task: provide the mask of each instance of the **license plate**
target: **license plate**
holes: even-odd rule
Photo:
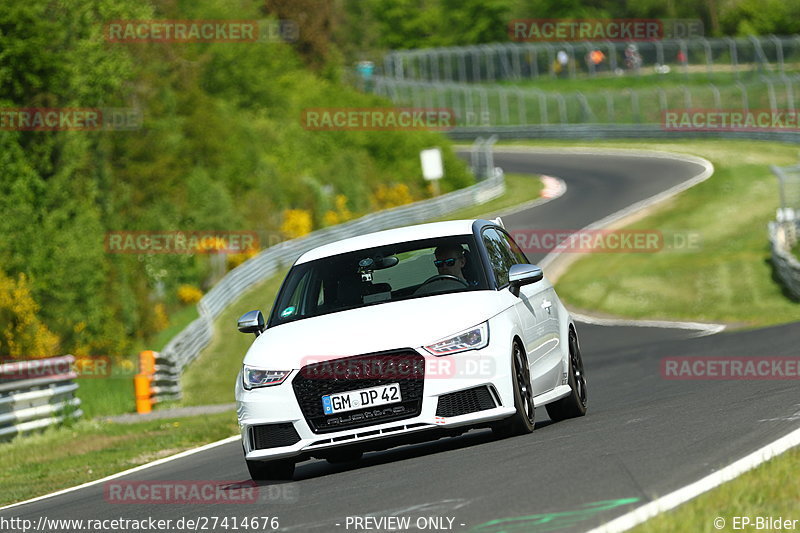
[[[358,409],[394,403],[402,401],[400,387],[398,383],[385,385],[351,391],[343,393],[327,395],[322,397],[323,410],[326,415]]]

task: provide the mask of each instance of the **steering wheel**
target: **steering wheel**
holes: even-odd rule
[[[464,280],[456,276],[444,274],[439,274],[431,277],[421,284],[417,291],[428,284],[438,281],[455,281],[463,284],[465,288],[469,287],[468,283]]]

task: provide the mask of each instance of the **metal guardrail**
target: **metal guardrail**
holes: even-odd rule
[[[698,72],[711,75],[716,72],[733,74],[736,79],[743,72],[764,72],[783,73],[795,67],[800,60],[800,35],[780,36],[669,39],[635,42],[640,61],[634,66],[626,62],[625,53],[628,42],[595,41],[568,42],[498,43],[470,46],[404,50],[393,51],[384,56],[383,75],[400,80],[413,80],[431,82],[490,83],[499,81],[533,79],[545,76],[553,77],[584,78],[617,75],[639,75],[648,69],[669,67],[670,75]],[[606,57],[598,67],[586,57],[592,50],[601,50]],[[559,51],[564,51],[569,59],[565,69],[556,60]]]
[[[150,386],[151,398],[151,403],[155,404],[170,400],[179,400],[182,396],[180,385],[180,370],[177,366],[174,361],[167,357],[162,356],[159,352],[154,353],[156,363],[154,367],[155,373],[153,374]]]
[[[180,398],[180,372],[197,357],[203,348],[209,344],[213,335],[213,320],[253,285],[272,276],[281,269],[292,264],[303,253],[318,246],[350,237],[391,228],[420,223],[446,215],[461,208],[482,204],[503,194],[506,187],[501,169],[493,169],[493,174],[487,179],[475,185],[434,198],[368,215],[342,224],[315,231],[303,237],[282,242],[265,250],[229,272],[198,303],[199,317],[173,338],[156,357],[156,372],[154,376],[154,402]],[[491,150],[490,146],[480,149]],[[484,155],[484,160],[492,160]]]
[[[776,214],[776,220],[770,223],[768,229],[771,248],[772,262],[777,276],[785,286],[793,298],[800,300],[800,262],[792,250],[797,244],[800,239],[800,166],[778,167],[773,165],[771,169],[779,181],[781,205]]]
[[[7,440],[17,435],[54,425],[70,418],[79,418],[83,413],[80,407],[80,399],[74,396],[79,384],[72,382],[77,376],[72,366],[76,359],[71,355],[54,358],[13,362],[0,365],[0,440]]]

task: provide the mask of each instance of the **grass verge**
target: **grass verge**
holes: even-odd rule
[[[80,421],[69,427],[53,428],[42,433],[26,436],[0,445],[0,505],[6,505],[93,480],[201,445],[235,435],[238,431],[235,413],[230,412],[204,416],[159,420],[129,424],[117,424],[100,419]],[[31,450],[43,450],[47,453],[31,453]]]
[[[729,532],[745,530],[778,531],[770,527],[756,528],[756,517],[768,517],[800,520],[797,511],[800,491],[800,478],[796,477],[800,466],[800,449],[794,448],[729,482],[690,501],[669,512],[660,515],[631,530],[632,533],[656,533],[682,531],[702,533],[720,532]],[[734,517],[749,517],[754,522],[744,528],[740,523],[735,528]],[[790,531],[800,528],[800,521],[792,528],[784,528]],[[724,525],[720,528],[715,527],[715,519],[718,525]]]
[[[769,168],[769,164],[786,165],[796,163],[797,147],[783,144],[730,141],[693,141],[682,142],[596,142],[591,147],[654,149],[702,156],[714,164],[715,172],[712,177],[655,208],[653,213],[627,228],[660,230],[665,236],[690,233],[699,236],[699,247],[687,249],[665,249],[657,253],[606,253],[588,254],[572,265],[557,282],[559,296],[573,308],[635,319],[659,319],[719,322],[752,327],[792,322],[800,315],[800,304],[787,297],[781,285],[774,280],[766,229],[778,205],[777,183]],[[537,146],[580,146],[569,142],[547,143],[537,142]]]

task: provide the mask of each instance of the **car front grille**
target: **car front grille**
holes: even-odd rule
[[[291,383],[302,412],[311,429],[317,434],[384,423],[418,416],[421,411],[424,381],[425,358],[412,349],[406,349],[342,358],[310,364],[303,367]],[[383,385],[399,383],[402,402],[326,415],[323,410],[322,396]]]
[[[280,423],[276,424],[268,424],[251,426],[249,430],[250,444],[251,450],[267,449],[285,446],[290,446],[298,442],[300,438],[292,423]]]
[[[445,417],[452,417],[495,408],[496,404],[487,385],[477,387],[453,393],[446,394],[439,397],[436,413],[436,416]]]

